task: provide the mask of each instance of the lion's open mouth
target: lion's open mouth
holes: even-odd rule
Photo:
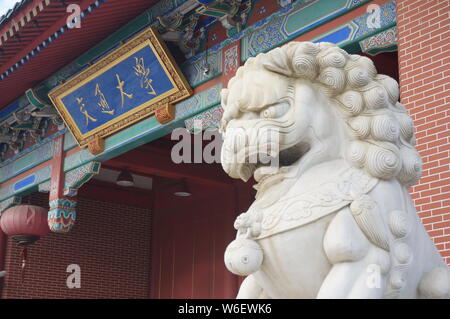
[[[310,149],[309,143],[300,143],[292,147],[285,149],[273,156],[268,157],[264,154],[269,161],[253,163],[249,160],[250,156],[247,157],[244,163],[237,164],[236,169],[237,175],[246,182],[253,174],[256,181],[260,183],[272,176],[287,172],[289,167],[299,163],[305,155]]]

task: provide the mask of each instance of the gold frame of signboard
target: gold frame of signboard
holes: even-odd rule
[[[104,138],[137,122],[154,114],[160,123],[166,123],[174,118],[174,108],[173,104],[186,98],[192,95],[193,92],[185,78],[171,55],[164,42],[153,27],[150,27],[128,41],[86,69],[59,86],[49,92],[49,97],[55,107],[80,147],[92,146],[102,144]],[[75,122],[62,100],[66,96],[107,71],[147,46],[150,46],[174,88],[101,125],[94,129],[82,134],[78,126]],[[100,152],[102,150],[97,150],[96,153]]]

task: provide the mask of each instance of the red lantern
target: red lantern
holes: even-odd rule
[[[1,216],[0,223],[1,228],[5,234],[12,237],[19,245],[23,246],[21,254],[22,282],[24,281],[25,270],[27,258],[27,245],[33,244],[36,241],[42,236],[46,235],[50,231],[47,220],[48,211],[40,206],[26,205],[18,205],[5,210]]]
[[[21,245],[26,245],[31,244],[38,240],[41,237],[47,234],[49,230],[47,219],[47,210],[41,207],[32,205],[18,205],[5,210],[2,215],[0,221],[0,226],[4,233],[11,237]]]

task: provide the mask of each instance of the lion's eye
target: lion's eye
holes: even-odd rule
[[[285,114],[289,107],[289,104],[287,103],[283,103],[275,105],[274,105],[267,108],[261,112],[261,117],[264,118],[270,119],[271,118],[277,118],[282,116]]]

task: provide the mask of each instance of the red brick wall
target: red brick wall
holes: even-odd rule
[[[401,101],[409,111],[416,127],[417,148],[422,157],[423,163],[423,172],[421,180],[410,190],[420,216],[434,242],[444,258],[450,265],[450,173],[449,169],[450,159],[450,84],[449,80],[450,72],[450,56],[449,52],[450,44],[450,0],[402,0],[397,2],[397,16],[399,47],[399,57]]]
[[[29,260],[24,283],[20,284],[20,250],[13,241],[9,239],[6,261],[7,276],[2,298],[148,298],[150,294],[150,285],[151,217],[149,209],[137,208],[113,203],[97,201],[91,199],[79,198],[77,212],[77,222],[71,233],[64,235],[52,233],[38,241],[29,251]],[[81,268],[81,289],[68,289],[66,285],[67,276],[71,275],[65,271],[69,264],[78,264]],[[30,203],[44,207],[48,207],[48,194],[35,193],[31,197]]]

